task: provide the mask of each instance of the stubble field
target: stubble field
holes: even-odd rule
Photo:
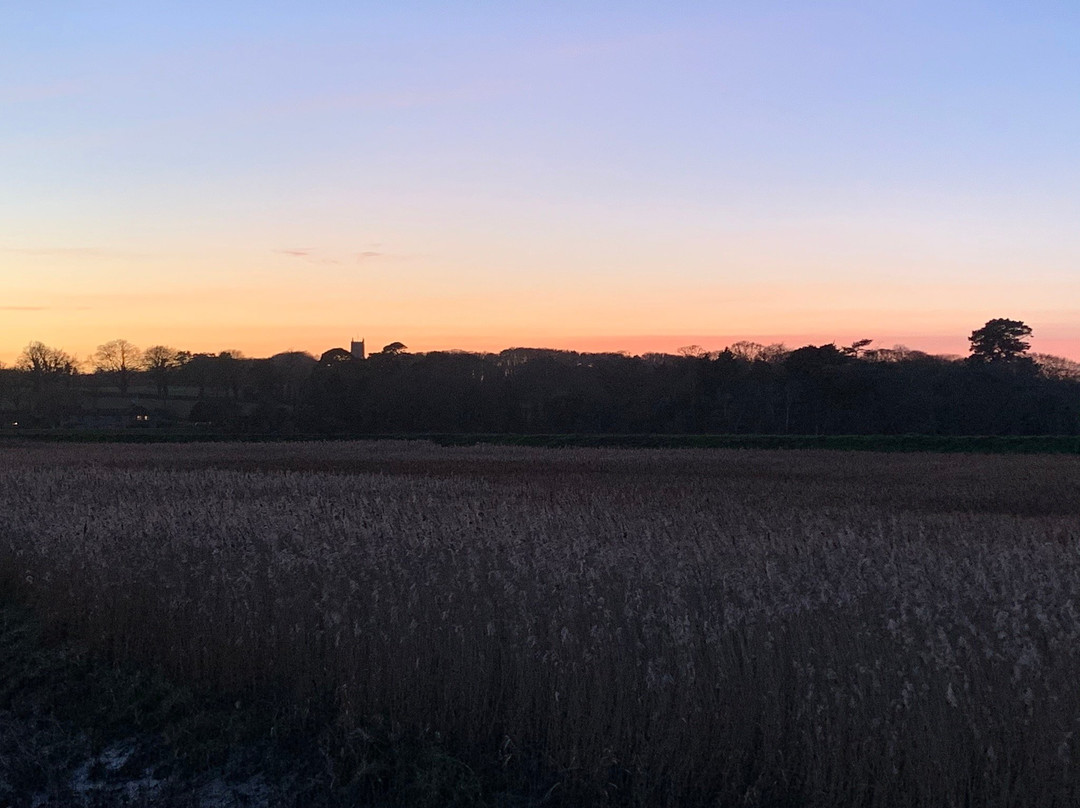
[[[0,451],[0,592],[31,606],[46,624],[111,658],[159,668],[176,680],[269,704],[287,721],[316,715],[344,739],[336,763],[342,777],[362,776],[365,738],[436,738],[463,766],[501,772],[548,804],[810,806],[1067,806],[1080,803],[1080,457],[715,450],[447,448],[417,442],[355,443],[5,446]]]

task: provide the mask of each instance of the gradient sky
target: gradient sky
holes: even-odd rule
[[[966,353],[966,335],[992,317],[1022,319],[1035,329],[1034,349],[1080,359],[1080,12],[1076,0],[1009,2],[560,2],[160,2],[0,2],[0,361],[9,362],[35,339],[84,357],[109,338],[208,352],[232,347],[257,357],[292,348],[317,353],[362,335],[374,349],[398,339],[413,349],[498,349],[519,345],[643,352],[694,343],[713,349],[743,338],[799,344],[867,338],[940,352]]]

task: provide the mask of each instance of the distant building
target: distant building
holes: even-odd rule
[[[162,426],[167,419],[167,412],[164,419],[161,412],[153,412],[146,408],[132,403],[131,407],[100,407],[88,412],[81,413],[69,419],[65,425],[70,428],[81,429],[113,429],[144,428]]]
[[[353,357],[360,360],[364,360],[366,358],[365,343],[363,339],[358,341],[354,339],[351,342],[350,352]]]

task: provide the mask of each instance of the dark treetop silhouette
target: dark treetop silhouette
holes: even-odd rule
[[[1021,321],[999,318],[988,321],[981,329],[973,331],[969,339],[971,346],[971,359],[975,361],[992,362],[1014,362],[1023,358],[1031,344],[1024,339],[1032,334],[1032,329]]]

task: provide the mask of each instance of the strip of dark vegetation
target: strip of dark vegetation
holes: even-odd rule
[[[463,433],[373,434],[296,434],[285,436],[272,434],[179,430],[95,430],[27,429],[23,430],[0,430],[0,438],[9,442],[23,440],[52,442],[106,443],[268,442],[407,440],[426,441],[444,446],[466,446],[486,444],[549,448],[572,447],[777,449],[801,450],[806,449],[852,451],[1017,454],[1080,454],[1080,437],[1067,435],[1021,436],[980,435],[962,436],[932,435],[765,435],[685,434],[485,434]]]
[[[364,350],[331,349],[319,357],[292,351],[264,359],[243,358],[233,352],[193,354],[158,345],[148,350],[141,365],[135,347],[119,340],[101,347],[93,374],[85,374],[71,355],[36,342],[26,347],[15,368],[0,368],[0,428],[212,431],[234,435],[382,435],[454,434],[751,436],[770,435],[892,436],[919,435],[1080,436],[1080,364],[1060,357],[1025,353],[1029,343],[1012,335],[1030,333],[1023,323],[998,319],[972,335],[972,355],[966,359],[937,357],[903,349],[871,349],[865,339],[844,348],[831,344],[793,349],[740,343],[718,353],[689,349],[678,356],[658,354],[634,356],[513,347],[499,353],[432,352],[409,354],[399,342],[365,359]],[[102,358],[115,355],[118,345],[129,354],[121,364]],[[992,337],[989,348],[979,335]]]

